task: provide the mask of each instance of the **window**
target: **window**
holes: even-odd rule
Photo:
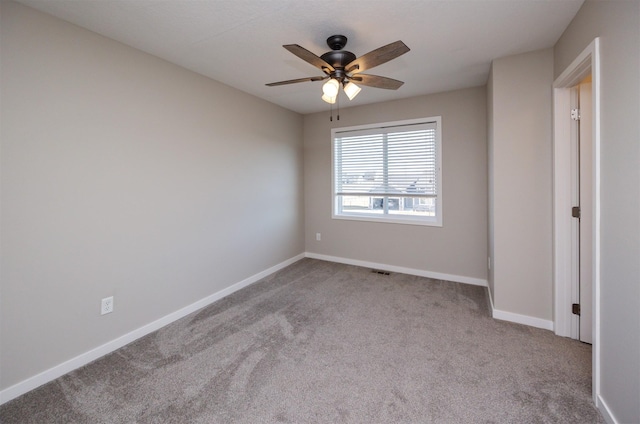
[[[442,226],[441,149],[440,144],[441,132],[440,117],[345,128],[332,129],[333,149],[333,218],[438,226]]]

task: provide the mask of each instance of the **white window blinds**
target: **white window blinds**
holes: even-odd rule
[[[408,217],[412,219],[423,217],[430,221],[437,216],[437,200],[439,193],[440,164],[438,155],[439,147],[437,122],[427,122],[423,122],[399,125],[386,125],[378,127],[339,129],[334,130],[333,180],[334,194],[334,215],[375,217],[380,215],[387,216],[394,215],[400,219]]]

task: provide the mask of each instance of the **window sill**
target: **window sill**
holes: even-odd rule
[[[403,216],[399,217],[395,216],[394,217],[386,216],[372,216],[368,214],[361,214],[353,213],[351,214],[333,214],[332,219],[342,220],[359,221],[382,223],[390,224],[413,225],[437,227],[443,227],[442,222],[436,217],[421,217]]]

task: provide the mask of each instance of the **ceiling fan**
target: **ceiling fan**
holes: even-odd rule
[[[319,56],[296,44],[282,45],[285,49],[324,72],[325,76],[316,76],[283,81],[265,84],[270,87],[303,82],[328,80],[323,86],[323,94],[322,99],[326,102],[331,104],[335,103],[341,86],[351,101],[360,91],[360,87],[356,83],[367,86],[385,89],[396,90],[404,84],[404,82],[385,77],[360,73],[398,57],[410,50],[402,41],[397,41],[374,50],[358,58],[351,52],[342,49],[346,46],[347,37],[343,35],[333,35],[327,39],[327,44],[332,50]]]

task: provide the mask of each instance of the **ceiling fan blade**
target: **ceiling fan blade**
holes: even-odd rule
[[[334,71],[334,69],[331,65],[321,58],[308,50],[296,44],[292,44],[288,45],[283,45],[283,47],[295,55],[326,73],[328,74]]]
[[[277,86],[291,84],[303,82],[314,81],[320,81],[325,79],[329,77],[327,76],[324,77],[318,76],[314,77],[309,77],[283,81],[270,83],[266,84],[268,86]]]
[[[402,41],[396,41],[396,42],[389,44],[374,50],[354,60],[345,67],[346,71],[349,72],[358,73],[382,64],[398,57],[410,50]]]
[[[391,78],[373,75],[363,74],[356,74],[348,78],[349,80],[361,85],[379,88],[384,89],[396,90],[401,87],[405,82],[397,80]]]

